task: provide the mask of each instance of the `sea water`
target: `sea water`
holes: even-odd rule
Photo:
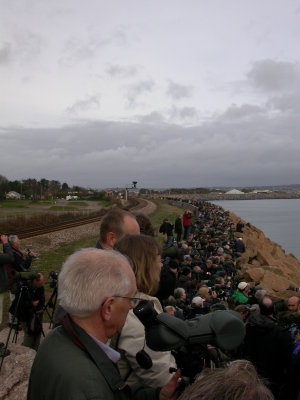
[[[300,261],[300,199],[273,199],[271,200],[243,200],[213,201],[212,203],[220,206],[229,211],[234,213],[246,222],[248,222],[263,231],[266,237],[282,246],[286,253],[286,254],[293,253]]]

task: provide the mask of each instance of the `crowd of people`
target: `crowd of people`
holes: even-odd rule
[[[154,230],[150,220],[142,214],[135,216],[128,211],[113,209],[102,218],[99,239],[95,248],[84,249],[71,255],[64,264],[58,278],[58,290],[59,308],[53,330],[43,341],[39,348],[31,372],[28,393],[28,400],[41,399],[53,399],[69,398],[88,399],[175,399],[179,397],[183,399],[300,399],[300,303],[298,295],[276,303],[263,287],[254,288],[239,275],[239,259],[245,248],[242,222],[237,227],[233,224],[229,214],[220,207],[204,202],[194,202],[195,215],[187,209],[172,222],[165,218],[159,230],[163,237],[164,244],[162,249],[154,237]],[[176,329],[186,331],[194,324],[208,324],[209,316],[230,316],[242,329],[243,334],[240,341],[235,339],[235,332],[225,332],[232,342],[229,350],[217,346],[213,338],[215,330],[210,326],[209,340],[203,342],[195,354],[189,354],[182,359],[183,352],[161,346],[160,351],[154,351],[146,340],[145,327],[138,317],[136,310],[143,314],[144,304],[150,304],[154,314],[165,316],[163,321]],[[6,237],[1,236],[4,252],[0,257],[0,273],[7,284],[0,286],[1,293],[10,289],[7,265],[13,266],[16,257]],[[44,294],[40,293],[41,297],[31,299],[30,309],[44,305]],[[43,285],[42,275],[32,279],[35,294]],[[21,325],[29,337],[33,335],[26,324]],[[189,372],[189,381],[184,380],[185,367]],[[38,348],[39,341],[29,347]]]

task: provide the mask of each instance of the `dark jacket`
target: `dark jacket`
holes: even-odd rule
[[[173,236],[173,225],[172,225],[168,222],[164,222],[160,227],[159,232],[165,234],[167,234],[167,236]]]
[[[259,374],[263,377],[268,379],[271,385],[271,389],[276,396],[288,380],[287,372],[291,364],[293,349],[293,342],[288,332],[281,329],[273,319],[260,314],[256,315],[254,314],[249,317],[246,327],[246,331],[244,351],[246,358],[250,360],[256,367]]]
[[[183,229],[182,219],[181,218],[177,218],[175,221],[175,233],[182,233]]]
[[[10,264],[13,263],[13,259],[14,261],[12,250],[9,244],[8,243],[3,245],[3,249],[5,254],[0,254],[0,293],[3,293],[9,290],[10,285],[12,282],[12,274]]]
[[[28,256],[30,255],[24,256],[24,254],[19,250],[17,250],[13,248],[9,245],[9,246],[11,249],[13,256],[13,263],[11,264],[11,268],[16,271],[19,272],[23,272],[28,271],[31,265],[32,261],[32,257]],[[8,251],[8,249],[6,246],[6,250],[5,248],[4,252]]]
[[[118,370],[116,366],[88,334],[75,324],[71,323],[77,337],[84,346],[86,351],[76,345],[68,335],[62,326],[57,328],[50,332],[42,343],[35,358],[31,371],[27,396],[27,400],[95,400],[136,399],[155,400],[157,392],[153,389],[143,389],[137,388],[136,393],[131,393],[129,387],[124,384],[120,377]]]
[[[236,252],[239,253],[244,253],[245,251],[245,246],[242,240],[237,240],[236,243]]]
[[[177,278],[175,273],[170,270],[169,266],[164,266],[161,270],[159,288],[156,296],[160,301],[161,303],[170,296],[174,296],[174,291],[176,287],[176,282]]]

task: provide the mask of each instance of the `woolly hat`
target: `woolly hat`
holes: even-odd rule
[[[240,290],[244,290],[248,285],[248,283],[244,282],[240,282],[238,285],[238,289]]]

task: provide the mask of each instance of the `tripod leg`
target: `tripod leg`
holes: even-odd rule
[[[8,335],[6,339],[5,345],[2,350],[2,352],[3,352],[1,356],[0,370],[1,372],[1,370],[6,352],[7,352],[8,346],[9,341],[13,327],[14,321],[16,320],[16,316],[18,311],[19,306],[23,291],[23,287],[21,287],[17,303],[16,307],[13,314],[13,318]],[[16,337],[17,337],[17,333],[15,332]]]
[[[57,286],[53,289],[53,291],[48,301],[45,305],[43,309],[44,312],[45,310],[50,320],[49,329],[52,327],[54,316],[56,310],[57,296],[58,295]],[[50,315],[49,308],[52,308],[52,311]]]

